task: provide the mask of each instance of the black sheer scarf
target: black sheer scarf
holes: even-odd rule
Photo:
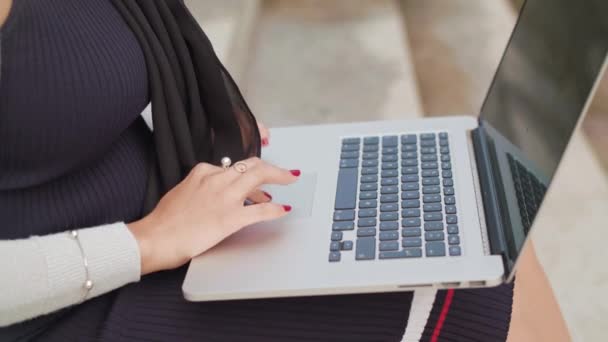
[[[111,0],[136,36],[145,56],[148,73],[154,132],[155,161],[151,169],[144,206],[144,214],[152,210],[162,195],[179,183],[197,162],[217,163],[226,155],[234,161],[260,155],[261,145],[256,121],[234,81],[217,57],[208,38],[184,4],[182,0]]]

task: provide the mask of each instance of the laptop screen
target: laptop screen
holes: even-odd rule
[[[577,123],[583,112],[588,98],[601,71],[608,49],[608,1],[604,0],[528,0],[522,9],[516,26],[482,108],[480,118],[482,126],[486,127],[496,153],[496,162],[499,166],[502,191],[506,205],[504,216],[510,220],[507,242],[513,260],[518,254],[544,196],[545,191],[555,172]]]

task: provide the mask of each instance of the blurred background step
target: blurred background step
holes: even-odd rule
[[[406,35],[397,3],[391,0],[292,0],[288,1],[268,0],[263,2],[252,46],[250,59],[243,87],[251,107],[259,118],[271,126],[362,121],[419,116],[421,111],[414,71],[411,65]]]

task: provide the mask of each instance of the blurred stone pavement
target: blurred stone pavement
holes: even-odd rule
[[[210,37],[218,53],[241,87],[256,116],[270,127],[413,117],[424,115],[477,114],[516,19],[517,7],[507,0],[292,0],[185,0]],[[608,76],[606,74],[584,124],[584,132],[579,132],[570,147],[542,211],[549,212],[535,223],[534,238],[537,252],[551,282],[574,341],[602,341],[608,334],[608,295],[604,294],[608,286],[608,249],[604,246],[608,238],[608,180],[604,166],[608,168]]]

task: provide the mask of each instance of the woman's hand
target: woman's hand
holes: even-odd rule
[[[154,210],[141,220],[127,225],[138,242],[142,259],[141,269],[142,275],[158,271],[179,267],[194,257],[206,251],[230,235],[244,227],[256,223],[276,219],[286,215],[292,208],[288,205],[283,205],[270,202],[270,196],[257,188],[263,184],[279,184],[286,185],[295,182],[300,174],[298,170],[286,170],[269,164],[255,157],[244,161],[248,170],[241,174],[232,167],[227,170],[205,163],[198,164],[183,181],[165,195]],[[244,205],[246,198],[255,203],[250,205]]]
[[[258,122],[258,128],[261,140],[261,143],[263,147],[265,147],[269,145],[270,133],[266,126],[262,123],[260,122]]]

